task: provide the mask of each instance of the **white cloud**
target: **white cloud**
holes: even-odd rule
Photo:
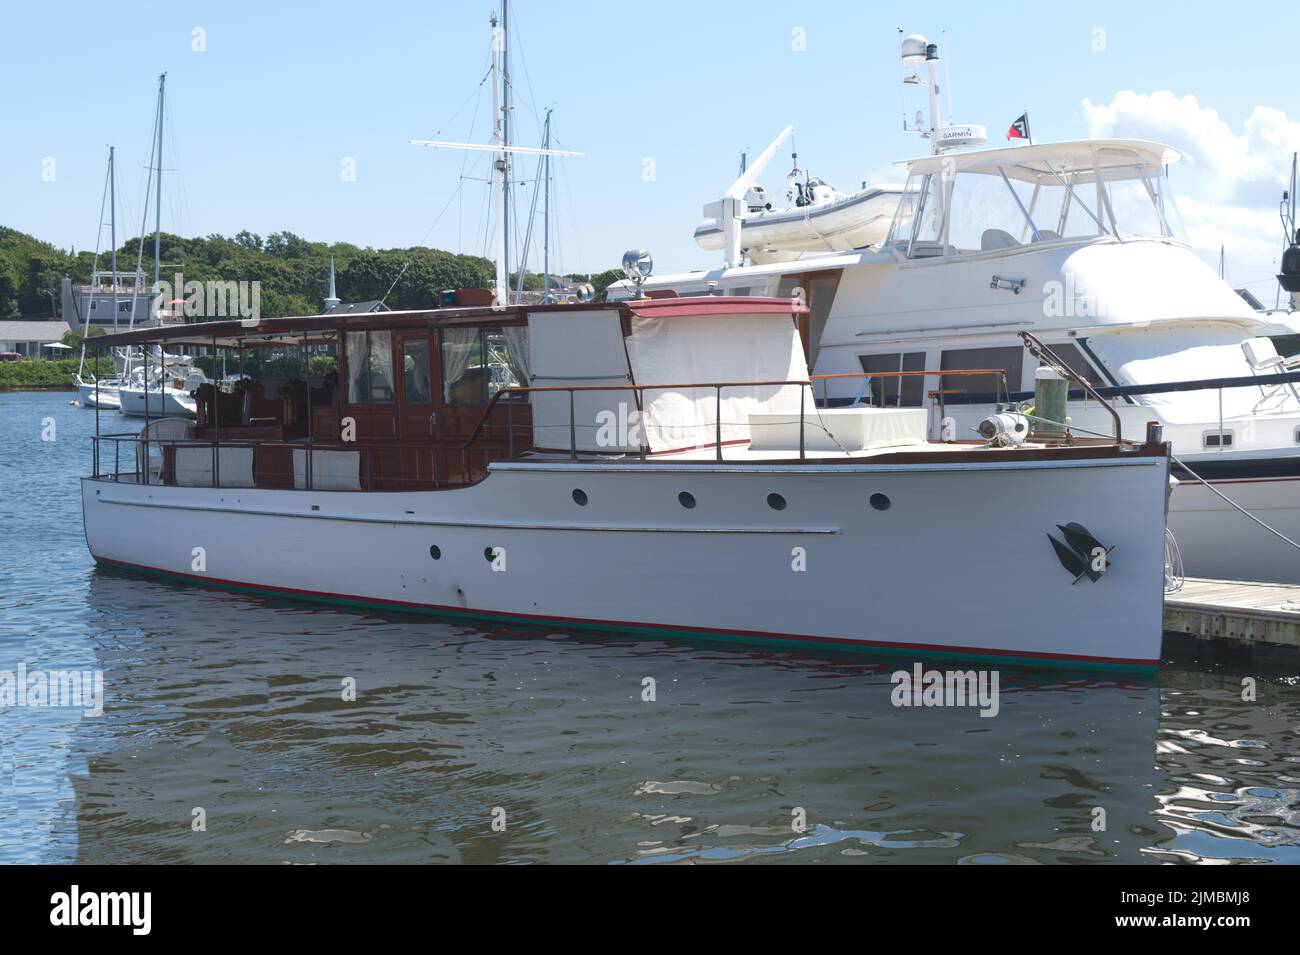
[[[1108,104],[1081,103],[1090,137],[1144,138],[1166,143],[1182,151],[1186,166],[1170,170],[1190,240],[1199,253],[1217,265],[1219,246],[1226,247],[1230,282],[1249,285],[1257,295],[1272,303],[1272,278],[1281,249],[1282,235],[1277,210],[1282,191],[1289,182],[1292,153],[1300,149],[1300,121],[1289,119],[1281,109],[1257,105],[1236,129],[1213,108],[1201,104],[1193,94],[1180,97],[1165,89],[1148,93],[1118,91]]]

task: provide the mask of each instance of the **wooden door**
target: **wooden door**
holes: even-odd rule
[[[394,364],[397,379],[395,389],[397,406],[398,436],[402,445],[402,476],[404,484],[428,485],[441,476],[439,464],[435,459],[436,452],[430,447],[437,443],[440,432],[438,420],[439,364],[435,359],[433,338],[426,331],[398,334],[394,342]]]

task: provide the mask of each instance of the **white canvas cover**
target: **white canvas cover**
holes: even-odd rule
[[[927,443],[928,411],[923,408],[814,408],[810,405],[805,411],[802,430],[803,448],[808,451],[861,451],[923,444]],[[749,448],[756,451],[798,450],[800,443],[800,420],[797,413],[750,414],[750,426],[753,434]]]
[[[1246,335],[1236,326],[1205,324],[1165,330],[1100,334],[1088,338],[1088,344],[1122,386],[1233,377],[1249,377],[1253,372],[1241,345]],[[1219,390],[1207,390],[1142,395],[1141,402],[1160,406],[1168,421],[1175,423],[1215,421],[1219,415]],[[1262,395],[1257,387],[1226,389],[1222,391],[1222,412],[1225,418],[1250,414]]]
[[[311,454],[312,478],[312,488],[318,490],[359,490],[361,486],[359,476],[360,453],[356,451],[313,450]],[[307,485],[307,451],[296,447],[293,451],[294,483],[295,489],[305,489]]]
[[[213,487],[213,465],[216,458],[220,468],[219,479],[222,488],[255,488],[253,469],[253,447],[221,447],[215,451],[210,447],[192,447],[178,446],[175,450],[175,478],[177,486],[192,487]]]
[[[637,385],[762,381],[807,381],[808,375],[798,331],[790,313],[760,314],[634,315],[627,351]],[[718,395],[713,387],[693,388],[648,389],[642,393],[641,429],[652,452],[713,446],[717,437]],[[750,439],[750,414],[799,413],[801,385],[740,385],[721,389],[721,440],[725,443],[744,443]],[[811,392],[804,395],[807,409],[813,406]]]
[[[620,311],[617,307],[597,310],[548,310],[529,313],[529,368],[533,387],[620,385],[631,382],[625,351]],[[632,392],[619,390],[574,392],[573,403],[574,431],[578,450],[615,452],[638,450],[639,446],[629,429],[616,427],[619,421],[635,421],[636,399]],[[569,393],[563,392],[532,392],[534,445],[540,448],[567,449],[571,446]]]

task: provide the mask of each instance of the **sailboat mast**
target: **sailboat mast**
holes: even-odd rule
[[[117,330],[119,311],[117,292],[118,283],[116,229],[115,178],[115,147],[109,146],[110,209],[110,236],[111,246],[112,296],[113,318],[114,331]]]
[[[549,156],[583,156],[581,152],[512,146],[510,139],[510,94],[506,23],[508,14],[508,0],[502,0],[500,18],[494,11],[490,16],[492,39],[489,75],[492,88],[492,134],[490,143],[484,144],[417,139],[409,140],[411,144],[429,147],[488,151],[494,154],[491,185],[494,196],[495,220],[494,248],[495,254],[495,277],[493,287],[495,303],[499,305],[509,304],[510,292],[509,257],[510,157],[513,152],[547,156],[549,169]],[[528,220],[531,231],[537,198],[535,192]],[[519,287],[522,293],[522,262]]]
[[[155,177],[155,225],[154,248],[154,278],[155,294],[160,280],[160,242],[161,196],[163,134],[165,84],[166,72],[160,75],[159,85]]]
[[[503,305],[508,303],[508,271],[506,267],[506,252],[504,223],[506,154],[503,134],[500,98],[501,50],[504,43],[504,32],[498,32],[498,19],[494,12],[490,19],[492,30],[492,72],[493,128],[492,143],[496,153],[493,164],[493,187],[495,206],[495,299],[497,304]]]
[[[81,377],[85,362],[86,340],[89,336],[90,326],[90,314],[98,287],[98,265],[102,232],[104,210],[108,199],[112,170],[112,147],[110,147],[110,160],[101,197],[101,205],[97,224],[95,248],[85,310],[82,319],[82,338],[79,363],[76,379],[78,386],[82,383]],[[72,302],[75,309],[76,302],[74,289]]]
[[[508,0],[502,0],[501,11],[500,53],[501,57],[501,114],[503,147],[502,160],[504,164],[502,172],[502,253],[508,293],[509,273],[510,222],[510,176],[511,172],[510,97],[508,37]]]
[[[549,225],[550,177],[550,157],[549,152],[544,155],[544,166],[543,187],[544,191],[543,214],[543,267],[542,304],[550,302],[549,241],[550,236]],[[543,148],[549,150],[551,146],[551,108],[546,111]]]

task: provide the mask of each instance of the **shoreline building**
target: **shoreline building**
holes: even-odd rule
[[[59,356],[43,346],[48,343],[57,342],[71,330],[68,323],[64,321],[38,320],[16,320],[12,321],[0,321],[0,353],[15,353],[34,358],[54,358]]]

